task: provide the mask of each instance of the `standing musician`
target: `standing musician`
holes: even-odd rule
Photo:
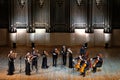
[[[98,67],[102,67],[103,62],[102,55],[103,54],[98,54],[96,57],[92,58],[94,60],[93,67],[93,72],[95,73]]]
[[[8,55],[8,75],[13,75],[15,70],[14,63],[15,58],[16,60],[17,53],[14,53],[11,49],[10,52]]]
[[[69,48],[68,47],[67,52],[69,56],[69,68],[73,68],[73,55],[71,54],[73,54],[71,49]]]
[[[42,54],[43,59],[42,60],[42,68],[45,69],[49,67],[47,64],[47,58],[48,54],[47,51],[44,50]]]
[[[30,71],[31,73],[30,65],[32,60],[32,56],[29,51],[25,56],[25,74],[27,75],[31,75]]]
[[[63,65],[66,65],[66,62],[67,58],[66,60],[67,56],[67,50],[66,46],[63,45],[61,51],[63,61]]]
[[[57,66],[57,62],[58,54],[60,53],[58,49],[56,47],[52,53],[53,59],[53,66],[57,67],[55,66]]]
[[[80,55],[85,55],[86,51],[85,53],[85,49],[83,45],[80,50]]]
[[[38,64],[38,60],[39,54],[38,55],[39,51],[37,50],[33,50],[32,55],[32,71],[34,66],[36,70],[37,73],[38,70],[38,66],[37,68]]]

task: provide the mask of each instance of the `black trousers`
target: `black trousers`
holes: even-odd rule
[[[37,64],[37,60],[33,60],[32,63],[32,71],[33,69],[33,65],[35,68],[37,72],[38,69]]]
[[[66,65],[66,55],[63,55],[63,65]]]
[[[31,70],[30,69],[30,64],[26,59],[25,61],[25,73],[26,75],[30,75]]]
[[[15,61],[9,61],[8,64],[9,69],[8,70],[8,75],[13,75],[14,71],[15,71],[14,62]]]
[[[53,56],[53,66],[55,66],[56,68],[57,64],[57,57],[55,56]]]
[[[71,57],[73,56],[69,57],[69,68],[73,68],[73,61],[72,63],[73,57]]]
[[[93,67],[93,72],[96,72],[97,68],[97,67],[101,67],[102,65],[102,63],[98,63],[94,66],[96,67]]]

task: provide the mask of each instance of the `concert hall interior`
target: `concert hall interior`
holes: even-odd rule
[[[120,22],[120,0],[0,0],[0,80],[120,80]]]

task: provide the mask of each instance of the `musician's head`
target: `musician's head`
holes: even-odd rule
[[[62,48],[66,48],[65,44],[64,46],[63,44]]]
[[[35,50],[34,46],[32,49]]]
[[[54,51],[55,49],[55,51],[59,49],[55,48]]]
[[[46,53],[45,49],[44,51],[43,49],[43,53]]]
[[[27,52],[27,55],[30,55],[30,52]]]
[[[13,50],[10,50],[10,53],[13,53]]]
[[[100,53],[96,56],[101,57],[102,57],[102,54]]]

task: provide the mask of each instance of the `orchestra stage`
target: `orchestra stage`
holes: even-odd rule
[[[52,64],[52,58],[50,53],[53,48],[53,47],[42,46],[37,46],[36,49],[38,49],[41,54],[43,50],[47,50],[49,52],[48,61],[49,68],[47,69],[42,69],[41,67],[42,61],[42,57],[40,56],[38,60],[38,70],[37,74],[35,70],[32,71],[30,76],[25,75],[25,71],[24,73],[25,67],[25,62],[24,57],[27,52],[27,51],[31,51],[31,49],[30,47],[22,46],[17,46],[17,48],[13,50],[15,50],[17,54],[17,57],[15,61],[15,70],[14,75],[7,75],[8,64],[8,60],[7,56],[11,48],[9,47],[0,47],[0,80],[120,80],[120,48],[110,48],[106,49],[102,47],[90,48],[88,48],[88,50],[90,58],[95,57],[97,53],[102,53],[103,55],[103,61],[104,59],[103,65],[101,69],[95,73],[94,73],[91,71],[89,71],[85,77],[81,76],[79,72],[72,68],[73,69],[68,68],[68,57],[67,60],[67,66],[63,66],[62,64],[62,60],[61,55],[59,55],[58,60],[57,67],[53,67]],[[72,49],[74,58],[78,56],[80,49],[80,47],[79,46],[73,47],[75,46],[71,46],[71,51]],[[58,47],[59,49],[61,48],[59,47]]]

